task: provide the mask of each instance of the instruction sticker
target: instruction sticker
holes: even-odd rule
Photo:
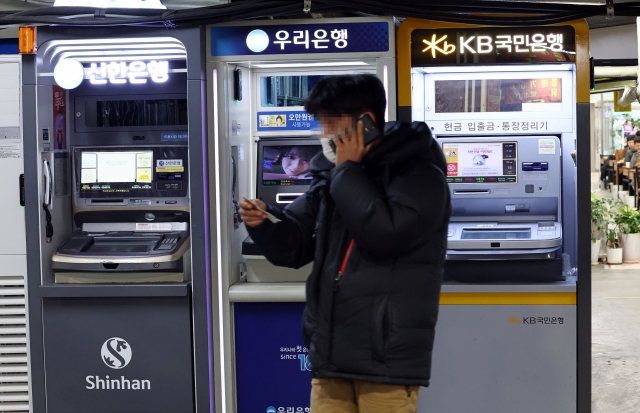
[[[156,172],[162,172],[169,173],[180,172],[184,172],[183,160],[157,160]]]
[[[170,223],[136,223],[136,231],[171,231],[172,229],[172,224]]]
[[[549,154],[554,155],[556,152],[556,143],[554,139],[538,139],[538,146],[539,154]]]
[[[149,183],[152,182],[151,173],[151,168],[138,168],[137,171],[137,182]]]
[[[15,144],[17,145],[0,145],[0,159],[13,158],[20,158],[21,156],[21,152],[20,145]]]

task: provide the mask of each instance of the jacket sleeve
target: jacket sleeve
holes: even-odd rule
[[[360,164],[348,161],[334,168],[330,191],[340,213],[357,245],[372,254],[382,259],[391,259],[409,252],[419,244],[427,240],[448,220],[449,200],[448,187],[441,174],[426,163],[405,168],[391,179],[384,193],[381,195]]]
[[[292,268],[299,268],[313,261],[315,249],[315,240],[314,236],[316,219],[318,208],[318,196],[307,193],[299,197],[282,212],[276,208],[268,205],[268,211],[282,221],[274,224],[267,220],[262,224],[253,228],[247,226],[248,232],[254,242],[273,265]]]

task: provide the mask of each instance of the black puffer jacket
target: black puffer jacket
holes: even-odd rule
[[[313,270],[306,285],[307,304],[304,316],[303,333],[309,351],[313,378],[341,378],[402,385],[428,385],[447,238],[447,229],[451,209],[449,190],[445,179],[446,163],[441,150],[424,123],[387,123],[384,140],[369,153],[362,164],[348,161],[335,168],[321,153],[310,162],[314,177],[310,190],[281,212],[270,206],[270,211],[283,220],[276,224],[268,222],[249,230],[251,237],[274,265],[298,268],[314,260]],[[351,238],[356,240],[342,277],[336,278]]]

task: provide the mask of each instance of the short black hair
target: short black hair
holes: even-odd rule
[[[318,82],[310,92],[304,106],[307,112],[315,116],[326,114],[336,116],[345,115],[358,116],[365,112],[370,111],[375,115],[376,123],[380,130],[384,130],[386,102],[386,95],[384,85],[377,76],[370,74],[357,74],[355,75],[348,75],[330,76]]]
[[[627,141],[628,140],[635,140],[635,137],[640,137],[640,130],[636,131],[635,135],[628,135]]]
[[[640,143],[640,137],[637,136],[634,140],[634,144],[636,143]]]

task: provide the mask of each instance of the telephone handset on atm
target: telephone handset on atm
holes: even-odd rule
[[[53,181],[51,169],[49,161],[45,159],[43,162],[43,181],[44,185],[43,202],[43,208],[45,212],[46,220],[46,239],[47,243],[52,242],[53,231],[52,220],[50,209],[52,205],[52,191]]]
[[[44,185],[43,204],[46,208],[51,208],[52,200],[52,175],[50,166],[49,161],[45,159],[43,162],[43,181]]]

